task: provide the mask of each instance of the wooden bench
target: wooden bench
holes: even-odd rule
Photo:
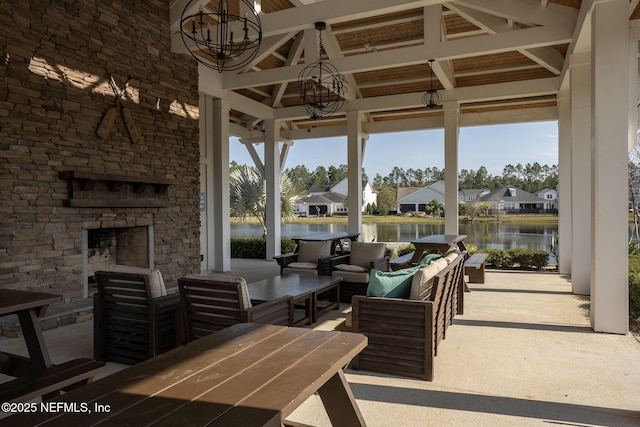
[[[469,276],[469,283],[485,283],[485,267],[488,254],[482,253],[475,253],[468,258],[465,262],[464,266],[464,270],[465,274]]]
[[[89,359],[80,358],[68,361],[64,363],[46,368],[37,372],[22,376],[2,384],[0,395],[0,401],[5,402],[25,402],[38,397],[43,397],[43,400],[53,397],[61,390],[67,391],[85,384],[91,381],[95,375],[104,372],[106,368],[105,363]]]
[[[412,266],[409,263],[412,258],[413,257],[415,252],[413,251],[411,252],[394,259],[390,260],[389,264],[392,271],[396,271],[405,268]]]

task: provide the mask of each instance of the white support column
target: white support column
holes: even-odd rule
[[[592,84],[594,88],[592,108],[592,146],[591,227],[593,242],[591,249],[591,322],[594,331],[624,334],[628,333],[628,215],[627,211],[628,193],[627,187],[628,133],[629,59],[628,2],[617,0],[594,4],[592,11]]]
[[[280,195],[281,191],[280,182],[280,176],[281,172],[279,143],[280,135],[280,122],[272,119],[265,119],[265,161],[266,197],[266,224],[267,230],[266,253],[266,259],[271,260],[273,257],[281,254],[281,212]]]
[[[450,101],[443,104],[444,116],[445,169],[445,234],[455,235],[459,234],[458,189],[458,151],[459,129],[459,101]]]
[[[199,135],[200,157],[200,222],[201,220],[200,234],[201,271],[212,270],[215,263],[213,242],[215,237],[213,229],[214,219],[214,210],[213,191],[211,187],[213,180],[212,172],[214,168],[214,163],[212,151],[213,142],[211,133],[213,117],[213,102],[212,97],[201,92],[199,102]]]
[[[572,172],[571,181],[572,248],[571,265],[572,288],[573,294],[590,295],[591,272],[590,267],[590,249],[593,243],[590,229],[591,219],[591,107],[592,100],[591,91],[591,70],[588,58],[574,56],[570,57],[571,65],[570,75],[571,113],[571,168]]]
[[[560,274],[571,275],[572,228],[571,223],[572,214],[571,193],[571,110],[570,99],[568,91],[561,91],[558,96],[558,146],[559,168],[558,197],[558,245],[556,249],[556,253],[558,257],[558,269]]]
[[[362,185],[363,139],[361,114],[357,111],[349,111],[347,114],[347,140],[348,188],[348,233],[362,233],[362,204],[363,200],[362,189]]]
[[[213,107],[212,120],[206,122],[207,124],[211,123],[211,133],[207,128],[207,136],[212,134],[212,147],[211,151],[213,159],[212,205],[213,227],[214,240],[208,242],[209,247],[213,247],[214,261],[213,270],[218,271],[229,271],[231,267],[230,246],[230,194],[229,171],[229,118],[230,106],[228,102],[220,99],[215,99],[211,102]]]
[[[628,120],[628,151],[633,150],[638,141],[638,109],[640,76],[639,75],[638,53],[639,45],[640,29],[636,28],[630,29],[629,46],[629,52],[628,56],[629,62],[629,75]]]

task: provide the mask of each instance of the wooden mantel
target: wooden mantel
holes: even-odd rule
[[[164,207],[172,204],[169,198],[168,190],[170,186],[178,184],[179,180],[157,177],[146,177],[112,174],[104,174],[89,172],[63,171],[58,173],[61,179],[66,179],[68,183],[68,199],[63,202],[66,207],[100,207],[104,208],[123,207]]]

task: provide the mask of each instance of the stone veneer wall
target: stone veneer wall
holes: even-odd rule
[[[58,293],[68,302],[82,297],[82,230],[88,228],[154,225],[155,264],[162,272],[167,282],[173,282],[184,274],[200,272],[199,213],[198,81],[196,62],[188,56],[170,53],[169,0],[111,0],[106,2],[91,0],[23,0],[0,2],[0,89],[0,287]],[[151,208],[72,208],[62,206],[67,197],[67,182],[58,176],[59,171],[75,171],[177,179],[179,183],[168,188],[169,207]],[[123,104],[129,108],[144,142],[139,144],[132,142],[119,113],[108,137],[103,141],[95,133],[106,110],[114,103],[114,95],[106,80],[109,72],[121,88],[129,74],[132,79]]]

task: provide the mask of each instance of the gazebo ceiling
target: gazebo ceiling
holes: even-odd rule
[[[233,132],[257,135],[264,118],[282,119],[286,129],[344,125],[346,110],[363,111],[366,123],[377,124],[376,131],[391,131],[397,127],[419,126],[417,120],[428,118],[435,127],[443,109],[429,110],[421,106],[422,94],[430,87],[429,59],[435,58],[433,87],[441,91],[444,101],[459,101],[462,123],[466,116],[475,115],[468,123],[495,123],[512,121],[516,111],[526,111],[521,120],[550,120],[555,114],[556,98],[566,66],[567,52],[574,52],[586,12],[581,10],[583,0],[461,0],[455,1],[425,0],[419,1],[381,0],[262,0],[263,44],[254,62],[241,72],[225,72],[220,75],[201,67],[201,78],[216,80],[211,95],[231,98]],[[333,118],[312,121],[306,115],[298,94],[296,79],[308,56],[310,62],[317,60],[317,52],[304,52],[312,46],[317,47],[317,33],[314,28],[314,21],[327,21],[327,29],[323,32],[324,58],[345,75],[348,88],[345,105]],[[185,49],[178,33],[180,16],[187,0],[175,0],[172,5],[173,51],[184,53]],[[216,10],[218,0],[203,2],[203,7]]]

